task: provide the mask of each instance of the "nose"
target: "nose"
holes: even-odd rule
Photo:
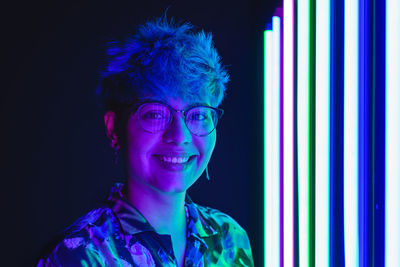
[[[186,143],[191,143],[192,141],[192,135],[185,123],[185,121],[184,117],[180,112],[176,112],[173,117],[171,122],[169,126],[165,131],[163,137],[164,141],[168,143],[173,143],[178,145]]]

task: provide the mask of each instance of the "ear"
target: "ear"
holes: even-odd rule
[[[104,120],[106,132],[107,137],[109,138],[111,142],[111,146],[114,148],[119,148],[119,144],[116,132],[116,116],[115,112],[111,111],[107,111],[104,116]]]

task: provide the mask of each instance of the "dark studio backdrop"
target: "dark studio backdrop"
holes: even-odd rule
[[[1,118],[1,193],[2,249],[1,266],[33,266],[42,247],[55,235],[105,199],[112,184],[123,179],[121,165],[112,165],[112,150],[105,135],[102,110],[97,107],[94,93],[99,80],[99,73],[104,63],[106,43],[114,39],[120,40],[135,31],[137,25],[152,17],[159,16],[168,8],[167,15],[178,20],[184,20],[213,33],[215,45],[230,73],[231,79],[228,85],[227,95],[221,106],[226,111],[218,126],[216,146],[209,167],[211,181],[206,181],[204,174],[189,191],[191,198],[198,203],[216,208],[232,216],[246,229],[251,241],[256,266],[261,266],[263,257],[263,213],[262,105],[263,71],[262,66],[264,26],[280,0],[236,1],[228,0],[218,1],[206,0],[198,1],[176,0],[130,1],[88,1],[16,2],[3,7],[1,20],[3,40],[3,73],[0,104]]]

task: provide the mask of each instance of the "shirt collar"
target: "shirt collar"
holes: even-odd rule
[[[124,184],[118,183],[111,188],[109,196],[107,200],[107,204],[118,218],[122,229],[125,235],[134,235],[142,232],[151,231],[155,232],[155,230],[142,214],[124,197],[122,193]],[[209,225],[199,213],[197,206],[186,193],[185,204],[189,215],[188,224],[188,234],[198,236],[204,238],[212,236],[218,233]]]
[[[188,194],[186,194],[185,203],[186,206],[188,210],[189,215],[188,226],[188,231],[191,233],[200,235],[199,236],[199,237],[204,238],[212,236],[217,234],[218,232],[212,228],[200,214],[197,206],[191,199]]]

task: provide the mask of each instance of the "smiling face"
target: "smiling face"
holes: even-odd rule
[[[200,176],[205,169],[209,161],[216,143],[216,132],[215,130],[206,136],[200,137],[193,134],[189,131],[184,121],[184,117],[180,112],[176,112],[173,116],[172,122],[166,129],[156,133],[151,133],[144,130],[140,124],[136,113],[131,114],[127,123],[126,130],[126,153],[125,166],[127,175],[130,183],[163,193],[181,193],[186,191]],[[183,110],[192,104],[181,100],[168,99],[165,103],[177,110]]]

